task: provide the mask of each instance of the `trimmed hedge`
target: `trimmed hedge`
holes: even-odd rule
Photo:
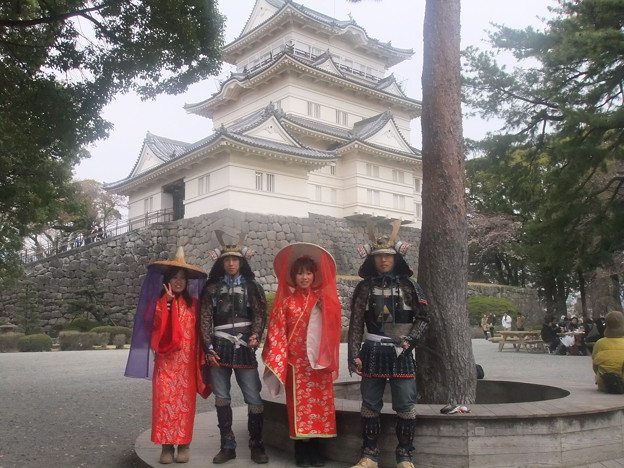
[[[21,338],[25,336],[24,333],[16,332],[10,332],[6,333],[0,334],[0,352],[14,352],[18,351],[18,342]]]
[[[117,326],[98,326],[91,329],[90,332],[95,333],[109,333],[109,340],[108,344],[113,346],[113,338],[117,335],[124,335],[127,343],[129,344],[132,331],[129,327]]]
[[[517,307],[505,299],[485,296],[473,296],[468,299],[467,306],[469,316],[470,324],[478,326],[480,325],[481,317],[493,312],[499,321],[504,312],[509,312],[514,319],[518,311]]]
[[[41,334],[36,334],[24,336],[19,339],[18,344],[17,342],[19,351],[24,352],[34,352],[51,351],[53,343],[52,338],[42,332]]]
[[[87,332],[96,327],[101,326],[99,322],[82,317],[78,317],[68,322],[63,325],[63,330],[70,330],[82,332]]]
[[[60,331],[59,338],[60,349],[64,351],[69,350],[91,350],[95,346],[107,347],[109,339],[109,335],[105,333],[80,332],[71,330]]]

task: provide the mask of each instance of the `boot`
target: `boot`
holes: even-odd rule
[[[213,458],[213,464],[221,464],[237,457],[235,451],[236,443],[232,429],[232,420],[233,416],[232,412],[231,405],[221,405],[216,407],[218,422],[221,438],[221,445],[220,450],[217,455]]]
[[[410,468],[414,466],[412,462],[412,451],[414,450],[413,441],[416,425],[416,419],[404,419],[400,417],[397,419],[396,432],[398,443],[396,450],[396,457],[397,467],[404,468]]]
[[[170,444],[163,444],[162,447],[161,455],[160,456],[159,463],[164,464],[169,464],[173,463],[174,459],[174,445]]]
[[[309,443],[301,440],[294,440],[295,458],[295,463],[297,467],[310,467],[309,454]]]
[[[311,466],[316,467],[321,467],[325,466],[325,460],[321,452],[320,447],[319,438],[312,438],[308,444],[308,450],[309,458]]]
[[[264,464],[268,463],[269,459],[265,452],[265,449],[262,441],[263,419],[263,412],[256,413],[248,412],[248,429],[250,437],[249,444],[251,452],[251,459],[258,464]]]
[[[178,445],[177,456],[176,454],[175,462],[178,463],[187,463],[190,459],[190,444],[180,444],[182,445]]]
[[[362,457],[358,462],[357,464],[351,467],[352,468],[378,468],[378,463],[375,461],[371,459],[366,457]]]

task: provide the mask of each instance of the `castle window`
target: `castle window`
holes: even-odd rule
[[[336,166],[337,165],[333,164],[331,165],[330,166],[330,174],[332,175],[336,175]]]
[[[367,190],[367,200],[368,204],[378,206],[380,205],[380,192],[376,190],[368,189]]]
[[[148,197],[144,199],[144,213],[149,213],[153,211],[153,197]]]
[[[405,197],[403,196],[394,194],[393,197],[393,205],[394,209],[398,209],[403,210],[405,209]]]
[[[308,102],[307,109],[307,115],[315,118],[320,118],[320,104],[311,102]]]
[[[394,182],[403,183],[404,183],[404,172],[402,171],[396,170],[392,170],[392,177]]]
[[[420,203],[416,203],[415,206],[415,211],[416,219],[422,220],[422,204]]]
[[[322,202],[322,186],[316,185],[315,188],[315,200],[320,202],[321,200]]]
[[[370,177],[374,177],[378,178],[379,176],[379,166],[371,164],[366,164],[366,175]]]
[[[343,111],[337,110],[336,111],[336,123],[344,126],[348,126],[348,113]]]
[[[255,172],[256,190],[260,191],[275,192],[275,178],[274,174],[265,173],[259,172]]]
[[[197,178],[198,184],[198,195],[202,195],[208,193],[210,190],[210,174]]]
[[[266,174],[266,191],[270,192],[274,192],[275,190],[275,178],[274,174]]]
[[[414,187],[415,193],[420,194],[422,191],[422,180],[419,178],[414,178]]]

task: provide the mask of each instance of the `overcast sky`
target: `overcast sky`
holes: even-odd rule
[[[211,134],[213,129],[211,120],[184,111],[183,104],[203,101],[218,90],[218,79],[212,78],[192,86],[183,94],[176,96],[163,95],[152,101],[144,102],[132,95],[121,96],[104,109],[104,117],[115,125],[108,140],[101,141],[89,149],[92,156],[76,167],[75,176],[80,179],[92,179],[108,183],[126,178],[137,160],[147,131],[157,135],[187,142],[194,142]],[[342,20],[348,20],[350,14],[355,21],[366,30],[369,36],[384,42],[391,41],[393,46],[415,50],[413,58],[390,69],[401,82],[407,95],[416,99],[422,99],[421,83],[423,38],[422,30],[425,0],[364,0],[359,3],[350,3],[345,0],[298,0],[297,2],[315,10]],[[556,0],[462,0],[462,49],[469,45],[484,46],[483,42],[492,23],[518,28],[534,25],[540,30],[543,24],[541,18],[548,16],[548,7],[556,4]],[[219,9],[226,17],[226,44],[239,36],[252,10],[255,0],[220,0]],[[489,130],[496,130],[497,124],[474,119],[464,120],[464,137],[479,138]],[[412,144],[420,149],[420,121],[416,118],[412,123]],[[225,63],[220,78],[228,77],[232,67]]]

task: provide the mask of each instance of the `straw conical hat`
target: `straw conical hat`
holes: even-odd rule
[[[188,272],[189,278],[196,278],[208,275],[200,268],[193,265],[187,263],[185,259],[183,247],[178,247],[173,260],[156,261],[147,266],[149,268],[154,267],[159,269],[164,270],[170,267],[177,267],[186,269]]]

